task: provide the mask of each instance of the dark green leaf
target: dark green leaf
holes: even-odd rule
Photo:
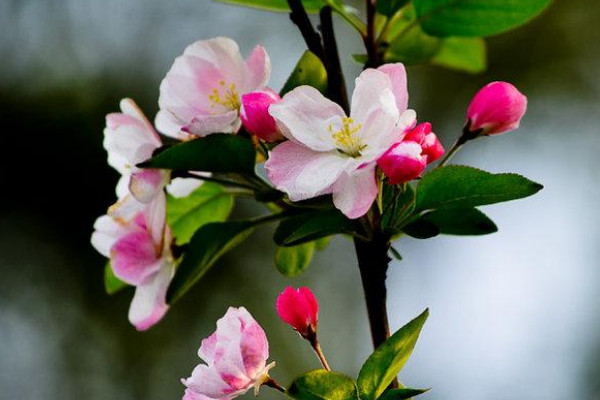
[[[380,14],[384,15],[389,18],[391,17],[398,11],[407,4],[411,0],[378,0],[376,6],[376,11]]]
[[[202,171],[209,172],[254,174],[256,151],[251,140],[240,136],[229,134],[214,134],[204,137],[184,142],[168,148],[139,166],[147,168],[159,168],[186,171]]]
[[[114,274],[109,261],[105,267],[104,272],[104,279],[105,289],[106,293],[110,295],[114,294],[127,287],[129,285],[122,281],[117,277]]]
[[[413,0],[414,7],[424,30],[429,34],[442,37],[451,36],[488,36],[510,30],[527,22],[537,15],[549,4],[552,0]]]
[[[401,255],[398,251],[397,249],[396,249],[392,246],[390,246],[390,252],[395,259],[399,261],[402,261],[403,259]]]
[[[400,329],[385,342],[375,350],[362,367],[360,371],[357,383],[361,400],[376,400],[396,377],[409,358],[413,350],[423,326],[428,316],[428,310],[425,310],[423,313]]]
[[[277,228],[274,235],[274,240],[277,245],[282,246],[292,246],[312,241],[336,234],[354,234],[360,230],[360,224],[355,220],[350,220],[337,210],[316,210],[302,213],[291,217],[282,221]]]
[[[340,373],[322,370],[316,370],[307,373],[294,380],[287,392],[289,396],[297,400],[358,400],[357,388],[353,379]]]
[[[226,193],[223,188],[216,184],[211,182],[206,182],[185,198],[175,198],[169,195],[167,202],[167,220],[170,227],[176,240],[176,245],[181,245],[187,243],[191,238],[195,231],[203,225],[212,222],[219,222],[227,219],[233,207],[234,201],[233,195]]]
[[[300,245],[289,247],[278,247],[275,256],[275,263],[276,267],[281,274],[288,277],[293,277],[298,275],[308,268],[311,262],[316,246],[316,242],[308,242]]]
[[[290,11],[287,0],[215,0],[219,2],[248,7],[277,12],[288,12]],[[324,0],[303,0],[302,2],[307,12],[312,12],[310,13],[318,12],[324,4]]]
[[[402,225],[402,222],[411,214],[414,209],[415,205],[416,192],[409,183],[400,186],[396,185],[384,185],[383,199],[384,211],[382,221],[382,225],[385,230],[393,233],[397,233],[397,227]]]
[[[434,65],[440,66],[469,73],[479,73],[484,71],[487,67],[486,46],[485,41],[481,38],[450,37],[443,40],[441,48],[430,61]]]
[[[497,228],[493,221],[480,211],[474,208],[468,208],[466,209],[444,209],[431,211],[423,215],[403,228],[404,232],[411,236],[422,239],[432,237],[438,234],[461,235],[483,235],[496,232]]]
[[[325,250],[329,245],[331,241],[332,237],[330,235],[329,237],[325,237],[315,241],[316,249],[316,250],[321,251]]]
[[[321,93],[326,94],[327,90],[327,72],[321,60],[313,53],[307,50],[304,53],[298,62],[292,73],[284,85],[279,94],[282,96],[296,87],[303,85],[308,85],[318,89]]]
[[[198,281],[219,258],[247,238],[252,232],[255,222],[249,221],[230,221],[228,222],[220,222],[210,223],[203,226],[195,233],[190,241],[189,246],[180,265],[177,270],[168,290],[167,297],[168,304],[177,300]]]
[[[518,199],[530,196],[541,190],[543,186],[520,175],[511,173],[494,174],[471,167],[452,165],[435,169],[424,176],[417,187],[416,211],[441,208],[468,208],[487,204],[491,204]]]
[[[427,392],[430,389],[419,389],[403,388],[401,389],[393,389],[385,391],[381,397],[377,400],[402,400],[409,399],[423,393]]]

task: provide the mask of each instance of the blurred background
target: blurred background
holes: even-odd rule
[[[296,374],[319,365],[306,344],[278,320],[272,303],[287,284],[311,286],[320,300],[320,337],[332,367],[354,376],[372,349],[352,242],[337,237],[326,251],[318,254],[307,274],[291,280],[281,277],[273,266],[272,226],[257,231],[252,238],[214,266],[208,275],[152,330],[139,334],[126,321],[132,290],[109,296],[103,292],[103,259],[89,244],[93,222],[113,201],[117,174],[107,166],[102,144],[105,113],[117,110],[120,97],[133,97],[151,117],[157,111],[158,85],[176,56],[194,40],[222,35],[237,39],[245,55],[258,42],[265,46],[273,61],[272,87],[279,89],[304,49],[302,39],[286,16],[228,6],[203,0],[0,0],[0,120],[3,132],[1,165],[3,180],[0,213],[0,399],[91,400],[180,399],[184,390],[178,379],[188,376],[198,361],[196,354],[201,339],[211,333],[229,305],[246,306],[269,334],[272,358],[279,363],[272,375],[286,386]],[[412,387],[433,387],[423,400],[600,399],[600,278],[598,154],[600,150],[600,52],[600,4],[595,0],[556,1],[542,16],[523,28],[489,39],[489,72],[472,76],[431,67],[409,68],[410,106],[418,111],[421,120],[429,120],[448,147],[461,129],[467,104],[476,90],[491,80],[509,80],[529,97],[529,110],[519,131],[470,144],[455,160],[495,172],[516,171],[544,184],[546,189],[530,199],[484,208],[501,229],[497,234],[478,238],[442,237],[425,241],[403,239],[395,244],[405,261],[392,263],[388,280],[391,326],[396,329],[428,307],[432,311],[412,358],[401,373],[401,380]],[[361,52],[360,40],[338,20],[340,46],[343,54]],[[345,56],[344,68],[350,87],[361,68]],[[238,203],[237,215],[255,212],[251,203]],[[277,399],[281,396],[265,388],[262,398]]]

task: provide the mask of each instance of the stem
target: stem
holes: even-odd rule
[[[286,390],[286,389],[277,383],[274,379],[269,377],[269,379],[262,384],[264,385],[273,388],[285,394]]]
[[[327,371],[331,371],[331,369],[323,353],[318,340],[316,331],[311,330],[307,336],[304,336],[310,343],[312,347],[317,355],[320,361],[323,366]]]
[[[464,142],[461,142],[459,138],[454,144],[451,148],[445,155],[435,168],[438,168],[444,166],[454,155],[461,147]]]
[[[329,98],[340,105],[349,114],[349,108],[347,91],[343,74],[336,40],[333,26],[332,15],[332,9],[328,6],[324,6],[320,12],[321,30],[323,38],[327,73]]]
[[[188,172],[182,171],[177,171],[172,174],[172,179],[177,177],[182,178],[191,178],[205,181],[209,181],[225,185],[247,189],[253,190],[257,187],[245,183],[217,177],[213,176],[196,175]]]
[[[302,35],[309,50],[315,54],[321,61],[325,62],[324,57],[324,52],[320,36],[314,29],[310,20],[302,4],[301,0],[287,0],[289,6],[291,11],[290,18],[294,24],[298,27]]]
[[[388,318],[386,301],[387,299],[386,280],[388,265],[391,260],[388,255],[390,244],[389,238],[380,232],[376,231],[372,239],[368,241],[355,238],[354,241],[367,309],[369,320],[373,345],[375,349],[385,342],[390,336],[390,331]],[[398,383],[396,379],[391,383],[391,387],[398,387]]]
[[[375,34],[375,22],[376,4],[376,0],[366,0],[367,28],[367,32],[364,38],[364,42],[368,57],[368,61],[365,65],[365,68],[373,67],[377,67],[379,62],[378,60],[379,58],[376,41]]]

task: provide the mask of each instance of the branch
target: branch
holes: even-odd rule
[[[325,63],[323,47],[321,43],[321,37],[315,30],[300,0],[287,0],[289,6],[291,10],[290,17],[291,21],[297,26],[300,31],[309,50],[315,54],[321,61]]]
[[[322,33],[325,53],[325,65],[327,70],[329,98],[336,102],[349,114],[349,106],[347,92],[334,31],[332,17],[332,9],[328,6],[324,6],[320,12],[320,18],[321,24],[320,28]]]
[[[367,53],[368,59],[367,63],[365,64],[365,68],[375,67],[379,67],[379,56],[376,42],[375,33],[375,22],[376,4],[376,0],[366,0],[367,28],[367,32],[365,37],[364,35],[364,42]]]

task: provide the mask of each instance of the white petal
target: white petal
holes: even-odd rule
[[[316,151],[328,151],[336,148],[329,127],[333,120],[338,120],[346,116],[343,109],[337,104],[327,99],[315,88],[308,86],[300,86],[289,92],[277,103],[269,106],[269,112],[275,119],[283,135],[289,139],[302,144]]]
[[[338,180],[334,185],[333,190],[333,201],[335,206],[349,218],[353,219],[358,218],[367,213],[378,194],[378,187],[375,175],[375,164],[374,164],[345,175]]]
[[[186,197],[203,184],[203,180],[192,178],[174,178],[171,182],[166,188],[169,194],[176,198],[184,198]]]
[[[109,258],[111,248],[120,237],[127,232],[127,229],[112,218],[105,214],[97,219],[94,224],[94,231],[91,238],[91,242],[94,248],[105,257]]]
[[[168,309],[166,302],[166,291],[174,273],[174,264],[166,260],[159,260],[162,264],[159,271],[145,283],[137,286],[136,291],[129,310],[129,320],[140,331],[148,329],[159,321],[164,315]]]

